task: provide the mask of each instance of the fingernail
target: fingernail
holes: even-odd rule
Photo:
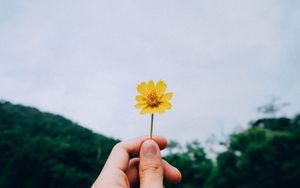
[[[156,146],[157,144],[152,140],[148,140],[144,142],[141,149],[143,157],[150,158],[152,158],[156,156],[158,152],[157,150],[157,146]]]

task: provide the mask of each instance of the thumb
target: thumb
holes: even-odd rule
[[[163,165],[159,147],[155,141],[151,140],[147,140],[142,144],[140,154],[139,172],[140,180],[140,188],[154,188],[152,187],[158,188],[162,188],[163,186]]]

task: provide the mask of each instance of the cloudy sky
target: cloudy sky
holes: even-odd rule
[[[239,126],[246,127],[247,122],[258,117],[256,108],[268,102],[272,96],[281,97],[281,101],[291,103],[283,110],[285,115],[293,115],[300,111],[300,1],[294,0],[285,1],[277,0],[193,0],[189,1],[175,0],[153,0],[149,1],[127,0],[112,0],[108,1],[96,0],[85,1],[81,0],[50,0],[46,1],[34,0],[0,0],[0,98],[16,103],[33,106],[42,110],[62,115],[96,132],[122,139],[149,134],[150,117],[139,115],[138,110],[134,108],[137,83],[142,81],[163,79],[168,85],[168,90],[174,92],[173,109],[160,116],[156,116],[154,122],[155,133],[181,141],[196,139],[204,140],[214,134],[229,133]]]

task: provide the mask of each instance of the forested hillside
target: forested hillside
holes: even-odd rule
[[[73,187],[90,187],[98,174],[113,146],[118,141],[95,133],[61,116],[42,112],[34,108],[17,105],[6,102],[0,102],[0,187],[13,188],[17,187],[32,188],[42,187],[47,188],[60,187],[64,188]],[[208,158],[204,148],[200,143],[196,141],[183,146],[175,142],[171,142],[165,159],[175,166],[179,168],[183,176],[183,182],[177,185],[171,185],[166,182],[167,188],[241,188],[295,188],[300,186],[300,115],[290,118],[270,118],[255,120],[245,130],[231,134],[223,144],[226,151],[216,154],[216,160]]]
[[[74,123],[61,116],[42,112],[34,108],[18,105],[14,105],[8,102],[0,102],[0,187],[22,188],[43,187],[89,187],[94,181],[112,148],[117,141],[95,133]]]

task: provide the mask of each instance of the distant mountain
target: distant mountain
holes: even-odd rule
[[[97,176],[112,148],[118,141],[93,132],[61,116],[48,113],[42,112],[34,108],[21,105],[16,105],[2,100],[0,103],[0,187],[16,187],[29,188],[41,187],[45,188],[49,187],[90,187]]]

